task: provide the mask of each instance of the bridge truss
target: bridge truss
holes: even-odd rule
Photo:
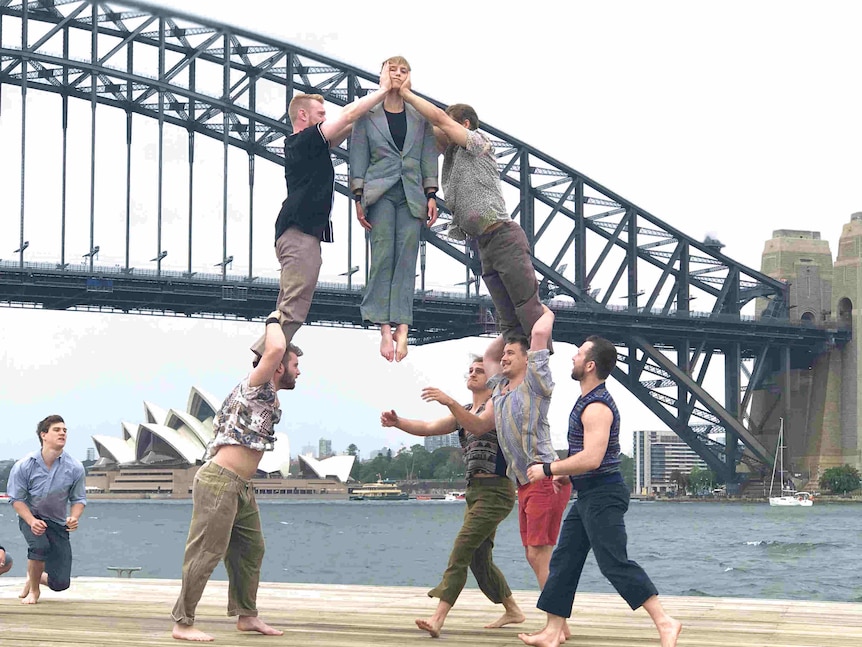
[[[260,256],[271,262],[271,209],[264,228],[255,227],[257,160],[283,165],[283,142],[290,129],[286,107],[294,93],[319,93],[333,106],[342,106],[375,87],[376,75],[283,42],[143,2],[83,0],[0,0],[0,85],[20,87],[21,163],[17,261],[0,261],[0,301],[49,308],[255,318],[271,310],[277,284],[259,275]],[[557,313],[555,339],[578,344],[594,332],[610,338],[620,349],[615,377],[702,457],[712,470],[733,486],[738,462],[771,464],[773,454],[761,441],[761,421],[749,418],[751,397],[758,388],[782,389],[775,377],[791,367],[808,366],[815,356],[849,337],[837,324],[816,329],[791,319],[785,284],[724,256],[719,243],[697,241],[572,168],[487,124],[483,129],[493,140],[507,203],[528,236],[542,295]],[[494,332],[490,300],[481,293],[475,250],[446,237],[448,215],[443,204],[441,220],[423,240],[412,340],[418,344]],[[35,128],[46,128],[44,112],[28,125],[28,93],[34,90],[58,96],[61,148],[57,236],[52,241],[54,263],[25,262],[25,252],[44,224],[30,225],[34,190],[27,191],[27,142]],[[363,231],[352,228],[352,201],[338,197],[333,218],[345,242],[337,248],[347,284],[320,284],[308,322],[335,326],[361,326],[355,259],[368,254]],[[124,134],[114,137],[109,164],[124,169],[125,206],[105,216],[102,124],[123,116]],[[157,142],[148,162],[155,167],[145,236],[136,220],[139,130]],[[432,255],[435,263],[427,278],[448,272],[464,277],[464,295],[426,289],[426,271]],[[221,181],[200,186],[201,150],[221,154]],[[201,193],[221,195],[221,222],[201,224]],[[347,197],[347,150],[333,149],[337,192]],[[704,386],[708,369],[721,361],[725,386],[720,398],[709,394]],[[168,240],[187,242],[184,267],[168,265]],[[217,257],[194,242],[217,226],[221,232]],[[240,156],[248,203],[237,207],[236,157]],[[108,267],[95,262],[108,239],[120,262]],[[73,145],[70,165],[70,135],[88,130],[89,154]],[[89,126],[77,127],[72,104],[89,105]],[[69,254],[70,241],[85,232],[81,262]],[[88,204],[89,214],[71,213],[70,205]],[[249,268],[242,274],[228,272],[235,260]],[[201,271],[204,264],[221,267],[217,275]],[[4,199],[2,221],[14,219]],[[78,159],[90,162],[82,180]]]

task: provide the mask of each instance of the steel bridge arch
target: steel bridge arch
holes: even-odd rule
[[[579,344],[590,332],[600,331],[621,348],[615,377],[682,438],[723,478],[733,483],[738,459],[737,438],[745,444],[745,460],[771,464],[772,454],[761,441],[761,421],[749,419],[751,394],[780,370],[809,361],[812,355],[847,337],[837,325],[825,330],[794,324],[789,314],[785,284],[724,256],[718,241],[697,241],[581,173],[500,130],[484,124],[482,130],[492,138],[511,212],[527,233],[543,297],[551,298],[558,315],[555,338]],[[0,83],[21,86],[23,111],[28,88],[59,94],[63,100],[64,166],[68,99],[74,98],[91,102],[93,134],[99,103],[127,112],[127,149],[131,148],[132,114],[142,115],[179,128],[188,131],[190,173],[194,166],[194,134],[208,137],[248,153],[250,186],[254,184],[254,159],[283,164],[280,144],[290,130],[286,105],[295,92],[322,94],[329,103],[341,106],[377,86],[375,74],[272,38],[136,0],[109,2],[97,0],[0,0]],[[479,291],[477,254],[447,238],[445,204],[441,220],[426,241],[469,269],[468,280]],[[419,343],[483,332],[482,327],[449,324],[410,332]],[[704,390],[703,381],[713,356],[724,355],[725,385],[723,404]],[[257,99],[264,84],[284,92],[283,111],[265,113]],[[345,148],[332,150],[339,192],[348,196]],[[89,273],[94,274],[93,204],[95,173],[91,177]],[[161,276],[161,138],[160,134],[157,276]],[[743,307],[760,298],[758,321],[742,313]],[[20,27],[20,46],[7,45],[10,25]],[[24,209],[22,188],[20,270],[24,270]],[[227,282],[227,229],[224,225],[222,279]],[[468,299],[470,309],[483,308],[488,299]],[[722,445],[708,434],[719,429],[727,435]],[[52,307],[76,306],[74,298],[58,300]],[[695,298],[706,304],[700,313],[689,308]],[[66,272],[65,248],[60,249],[60,273]],[[241,316],[258,316],[267,306],[254,313],[227,310]],[[127,226],[125,271],[130,274]],[[248,282],[253,282],[250,248]],[[188,275],[193,274],[190,246]],[[89,49],[79,41],[89,35]],[[248,216],[253,219],[253,191]]]

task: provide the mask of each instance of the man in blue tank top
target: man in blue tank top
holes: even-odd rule
[[[551,558],[549,576],[536,606],[547,613],[547,624],[539,633],[518,635],[525,644],[543,647],[559,647],[566,618],[570,616],[581,572],[588,553],[592,549],[600,570],[633,610],[643,606],[659,630],[662,647],[675,647],[682,628],[681,623],[668,615],[659,601],[657,590],[643,569],[627,556],[624,516],[629,504],[629,494],[620,472],[619,412],[604,383],[616,364],[616,348],[610,341],[597,336],[590,336],[573,356],[572,378],[580,383],[581,393],[570,415],[568,436],[569,457],[560,461],[529,466],[528,476],[532,482],[555,478],[564,480],[570,478],[578,497],[563,525],[557,546]]]

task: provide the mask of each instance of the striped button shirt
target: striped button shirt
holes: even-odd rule
[[[550,352],[545,350],[528,352],[528,362],[525,378],[519,386],[505,394],[501,389],[508,384],[508,379],[499,375],[490,378],[488,384],[494,388],[492,397],[498,440],[508,465],[507,476],[520,485],[528,483],[527,470],[530,465],[537,463],[552,462],[557,458],[552,445],[547,414],[554,385],[548,363]]]

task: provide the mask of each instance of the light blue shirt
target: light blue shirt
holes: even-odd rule
[[[7,491],[11,503],[22,501],[28,506],[33,515],[44,520],[50,520],[64,526],[68,515],[67,504],[86,503],[85,470],[81,463],[64,452],[60,454],[49,469],[45,463],[40,449],[29,454],[15,463],[8,478]]]

